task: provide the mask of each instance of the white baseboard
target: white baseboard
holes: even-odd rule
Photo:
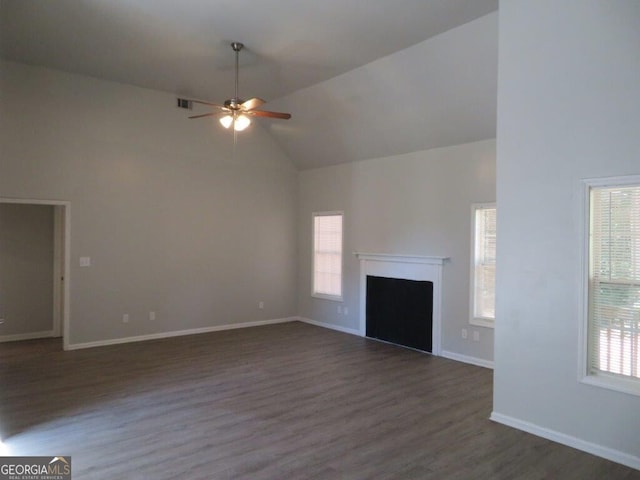
[[[640,470],[640,457],[632,455],[597,444],[593,443],[553,430],[549,429],[512,417],[495,412],[491,412],[490,420],[521,430],[534,435],[566,445],[635,469]]]
[[[494,363],[495,362],[475,357],[465,355],[453,352],[442,350],[440,356],[453,360],[474,365],[486,368],[493,369],[494,367]]]
[[[447,351],[442,351],[440,356],[450,359],[486,368],[493,369],[493,362],[488,360],[478,358]],[[304,317],[298,317],[299,321],[324,328],[330,329],[357,336],[361,336],[359,330],[324,322],[320,322],[315,320]]]
[[[302,317],[298,317],[297,320],[301,321],[301,322],[321,327],[353,335],[360,336],[359,330],[341,326],[329,323],[316,321],[308,318]]]
[[[158,333],[136,336],[90,342],[78,343],[67,345],[66,350],[73,350],[97,347],[159,339],[220,331],[244,328],[290,322],[298,320],[298,317],[288,317],[285,318],[255,321],[234,324],[218,325],[214,326]]]
[[[26,340],[54,337],[54,332],[51,330],[49,331],[32,332],[28,333],[16,334],[0,335],[0,343],[7,342]]]

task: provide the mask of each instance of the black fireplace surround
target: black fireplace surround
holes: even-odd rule
[[[372,338],[432,353],[433,304],[433,282],[374,276],[367,276],[366,287],[366,336]]]

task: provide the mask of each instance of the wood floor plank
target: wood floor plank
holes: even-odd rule
[[[492,371],[296,322],[284,324],[76,351],[63,352],[59,340],[37,340],[0,345],[0,433],[14,455],[72,455],[73,479],[290,479],[580,479],[640,479],[640,472],[489,421],[492,398]]]

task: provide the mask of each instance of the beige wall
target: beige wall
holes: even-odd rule
[[[494,390],[494,416],[502,421],[533,432],[640,468],[640,397],[579,383],[580,326],[585,320],[581,307],[581,293],[585,281],[581,249],[584,244],[581,179],[640,174],[640,63],[637,56],[640,43],[640,1],[618,0],[608,2],[507,0],[500,4],[500,40],[497,160],[498,243],[497,262],[497,312]]]
[[[0,337],[7,335],[18,335],[51,332],[53,328],[53,266],[54,258],[53,235],[54,223],[52,206],[0,203],[0,318],[4,318],[4,323],[0,325]]]
[[[0,64],[0,197],[70,201],[70,340],[72,344],[295,316],[295,272],[297,171],[257,121],[250,134],[240,136],[234,153],[233,135],[205,120],[187,120],[188,112],[176,108],[174,95],[5,61]],[[79,268],[79,257],[91,257],[92,267]],[[122,323],[123,313],[130,314],[130,323]],[[149,311],[156,312],[156,320],[149,320]]]
[[[352,252],[383,253],[450,257],[443,270],[442,350],[489,362],[493,360],[493,329],[469,325],[470,229],[471,203],[495,202],[495,139],[450,147],[391,157],[374,159],[300,172],[300,195],[298,215],[299,231],[299,257],[298,270],[300,315],[316,321],[358,331],[359,319],[359,263]],[[315,211],[344,211],[344,301],[340,303],[311,297],[311,214]],[[347,307],[347,315],[337,313],[337,306]],[[472,331],[479,331],[480,341],[472,341]],[[461,335],[462,327],[469,330],[469,338],[463,339]]]

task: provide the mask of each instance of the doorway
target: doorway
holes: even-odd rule
[[[70,203],[65,201],[0,198],[0,230],[4,228],[5,232],[0,232],[0,264],[5,272],[0,272],[4,281],[0,285],[0,342],[13,341],[47,337],[63,337],[64,349],[68,347],[69,301],[69,227]]]

